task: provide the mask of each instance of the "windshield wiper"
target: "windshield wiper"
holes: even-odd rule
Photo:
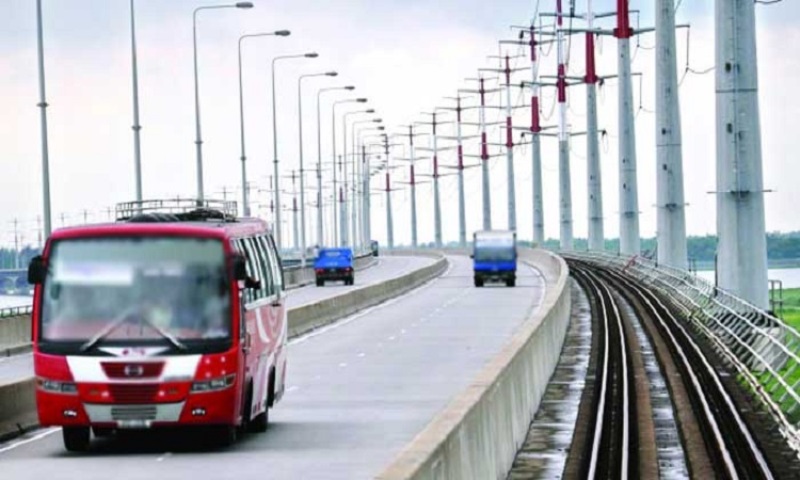
[[[99,332],[80,347],[80,350],[84,352],[92,348],[101,340],[127,321],[129,314],[133,308],[129,308],[118,317],[111,322],[108,326]]]
[[[171,343],[177,348],[181,350],[186,350],[187,346],[170,333],[162,328],[156,325],[151,321],[149,319],[145,319],[145,322],[158,333],[167,340]]]
[[[117,329],[120,325],[124,324],[128,318],[131,309],[128,309],[104,329],[89,340],[80,347],[80,350],[85,352],[93,347],[101,340]],[[148,319],[142,317],[139,321],[143,320],[160,335],[167,340],[177,348],[181,350],[187,350],[187,346],[170,333],[162,328],[156,325]]]

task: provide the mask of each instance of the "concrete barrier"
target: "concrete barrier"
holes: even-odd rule
[[[17,316],[0,318],[0,357],[12,355],[30,346],[31,337],[31,317],[28,315],[19,315]]]
[[[530,422],[534,416],[558,360],[568,326],[571,303],[567,264],[561,259],[545,250],[520,250],[521,259],[536,266],[545,277],[546,291],[542,305],[521,327],[503,349],[484,367],[471,384],[428,424],[377,478],[382,480],[417,479],[456,480],[506,478],[518,450],[526,436]]]
[[[353,290],[341,295],[317,302],[299,306],[289,311],[288,315],[289,333],[290,337],[300,335],[314,329],[325,325],[363,309],[373,306],[400,295],[424,283],[441,274],[447,268],[447,260],[441,255],[436,255],[437,260],[432,264],[399,277]]]
[[[430,265],[395,278],[354,290],[338,296],[290,309],[288,313],[289,337],[294,337],[335,321],[363,309],[376,305],[410,290],[441,274],[446,269],[447,260],[439,254],[437,261]],[[36,425],[35,394],[35,381],[31,378],[18,382],[0,386],[0,441]],[[22,322],[28,327],[27,336],[30,337],[30,317],[22,317]],[[361,259],[363,267],[375,260],[365,257]],[[10,319],[1,319],[0,324],[5,321]]]
[[[38,422],[35,406],[35,385],[33,377],[21,381],[0,385],[0,442],[4,439],[35,427]]]

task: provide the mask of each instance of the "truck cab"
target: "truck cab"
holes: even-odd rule
[[[344,281],[345,285],[354,285],[354,276],[353,253],[350,248],[324,248],[319,250],[319,254],[314,263],[314,267],[316,283],[317,287],[324,286],[326,281],[335,281],[340,280]]]
[[[514,287],[516,282],[517,256],[516,233],[511,231],[498,231],[479,231],[474,233],[473,242],[473,252],[471,256],[473,260],[474,282],[475,287],[483,287],[486,282],[503,282],[509,287]]]

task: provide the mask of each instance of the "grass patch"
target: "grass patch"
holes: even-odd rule
[[[781,316],[784,321],[795,328],[800,330],[800,288],[796,288],[792,289],[783,289],[783,298],[784,302],[782,315]]]

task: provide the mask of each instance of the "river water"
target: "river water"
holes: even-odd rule
[[[772,269],[768,270],[768,278],[771,280],[778,280],[782,281],[784,289],[791,288],[800,288],[800,268],[788,268],[786,269]],[[714,281],[714,271],[698,271],[697,275],[713,283]]]

